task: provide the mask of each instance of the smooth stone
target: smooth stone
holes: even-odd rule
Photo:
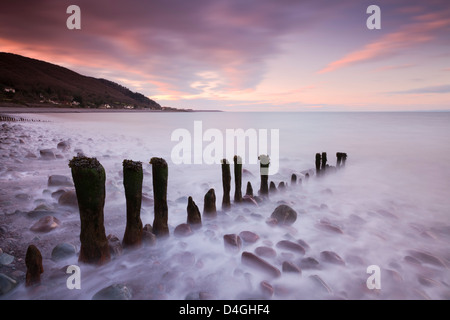
[[[11,264],[14,260],[14,256],[10,255],[6,253],[0,253],[0,265],[7,265]]]
[[[227,234],[223,236],[224,242],[225,247],[228,251],[236,253],[237,251],[238,253],[241,248],[242,244],[242,240],[241,239],[238,235],[234,234]]]
[[[268,275],[272,277],[277,277],[281,276],[281,271],[266,261],[260,258],[254,254],[246,251],[244,251],[241,256],[241,260],[242,264],[243,264],[261,271]]]
[[[239,237],[243,240],[244,243],[249,244],[254,243],[259,240],[260,237],[257,234],[250,231],[243,231],[239,233]]]
[[[0,273],[0,296],[5,294],[12,290],[16,287],[17,283],[17,281],[9,277],[2,273]]]
[[[57,144],[57,149],[65,151],[69,149],[70,147],[70,143],[67,141],[62,141]]]
[[[61,222],[56,218],[52,216],[46,216],[42,218],[37,222],[30,228],[31,231],[40,232],[45,232],[43,233],[49,232],[56,228],[60,226]]]
[[[75,190],[70,190],[68,191],[67,191],[62,194],[61,195],[58,200],[58,204],[63,206],[78,207],[78,202],[76,192]]]
[[[60,261],[71,257],[75,255],[76,253],[76,248],[73,244],[67,243],[62,243],[57,245],[53,248],[53,249],[51,253],[51,259],[54,261]]]
[[[304,255],[306,251],[305,250],[300,244],[287,240],[280,240],[276,245],[277,248],[293,251]]]
[[[331,264],[345,265],[345,263],[344,261],[339,255],[332,251],[322,251],[320,254],[321,259],[326,262],[333,263]]]
[[[255,249],[255,254],[256,254],[261,257],[271,258],[275,258],[277,255],[276,251],[272,248],[265,246],[260,246]]]
[[[282,271],[288,273],[296,273],[300,274],[302,273],[301,269],[290,262],[288,261],[284,261],[282,264]]]
[[[289,206],[284,204],[281,204],[274,210],[270,217],[276,220],[278,224],[285,225],[291,225],[296,221],[297,217],[297,212]]]
[[[331,289],[325,282],[321,277],[315,274],[316,275],[310,275],[309,277],[315,285],[324,290],[326,293],[331,294],[333,293]]]
[[[174,229],[174,235],[178,237],[187,237],[193,234],[190,224],[187,223],[183,223],[179,225]]]
[[[126,285],[122,284],[113,284],[98,291],[92,298],[92,300],[129,300],[133,297],[130,290]]]
[[[116,257],[122,255],[123,249],[122,243],[118,237],[112,234],[109,234],[107,237],[109,249],[111,256]]]
[[[44,149],[40,150],[40,155],[42,159],[47,160],[52,160],[56,159],[56,157],[54,151],[51,149]]]
[[[50,175],[48,179],[48,185],[49,187],[64,186],[73,186],[73,184],[72,179],[66,176],[62,175]]]
[[[300,260],[300,267],[303,269],[319,269],[320,264],[316,259],[311,257],[307,257]]]
[[[410,249],[409,254],[423,263],[430,264],[439,267],[445,268],[447,267],[444,261],[437,257],[429,253],[423,251],[411,250]]]

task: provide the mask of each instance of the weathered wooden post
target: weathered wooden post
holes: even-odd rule
[[[229,209],[231,205],[230,201],[231,181],[230,165],[228,161],[224,158],[221,163],[222,169],[222,175],[223,193],[222,206],[222,210],[227,210]]]
[[[323,152],[322,155],[322,160],[321,169],[324,173],[325,172],[327,163],[327,156],[326,152]]]
[[[261,155],[257,158],[260,160],[260,173],[261,181],[260,190],[259,192],[261,196],[268,196],[269,192],[268,178],[270,162],[270,159],[268,155]]]
[[[320,174],[321,158],[321,157],[320,153],[316,153],[315,158],[316,175],[319,176]]]
[[[27,287],[35,285],[41,282],[40,276],[44,271],[42,263],[42,256],[38,248],[34,245],[29,245],[26,254],[25,263],[27,268],[26,277],[26,281],[25,286]]]
[[[239,156],[235,155],[233,159],[234,161],[234,171],[235,185],[234,202],[237,203],[242,202],[242,158]]]
[[[193,229],[201,227],[202,224],[200,212],[198,207],[193,200],[193,199],[190,195],[188,199],[187,212],[187,222]]]
[[[166,161],[161,158],[154,157],[149,161],[152,166],[153,187],[154,201],[154,210],[153,233],[158,237],[169,236],[168,219],[167,192],[168,174],[168,166]]]
[[[291,185],[293,186],[297,184],[297,178],[296,174],[292,174],[291,177]]]
[[[140,216],[142,197],[143,171],[141,162],[137,162],[130,160],[123,160],[123,181],[125,192],[127,216],[126,223],[126,227],[122,243],[124,248],[129,247],[138,247],[142,245],[143,225]]]
[[[204,197],[204,203],[203,216],[209,218],[213,218],[217,216],[215,190],[212,188],[207,191]]]
[[[250,181],[248,181],[246,189],[246,196],[250,196],[253,197],[253,189]]]
[[[81,226],[80,238],[81,244],[79,258],[79,262],[101,265],[110,261],[110,252],[104,226],[105,183],[106,177],[104,168],[96,158],[90,158],[83,156],[72,158],[69,163],[75,187],[80,216]]]

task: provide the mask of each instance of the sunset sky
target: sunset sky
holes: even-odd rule
[[[219,109],[229,111],[366,111],[450,110],[450,0],[415,1],[411,0],[343,0],[154,0],[150,1],[138,0],[117,1],[111,0],[15,0],[2,2],[0,13],[0,51],[14,53],[58,64],[85,75],[112,80],[144,94],[164,106],[200,109]],[[81,30],[70,30],[66,27],[67,7],[74,4],[81,8]],[[366,27],[367,7],[374,4],[381,8],[381,30],[370,30]]]

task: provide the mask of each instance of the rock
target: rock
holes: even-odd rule
[[[332,251],[322,251],[320,254],[321,259],[326,262],[334,264],[342,265],[346,265],[344,261],[339,255]]]
[[[256,206],[259,206],[257,202],[253,196],[248,195],[244,195],[242,198],[242,200],[244,203],[248,203]]]
[[[69,177],[62,175],[50,175],[48,179],[48,185],[49,187],[60,186],[68,186],[72,187],[73,185],[72,179]]]
[[[303,240],[302,239],[298,239],[297,242],[299,244],[306,250],[310,249],[309,245]]]
[[[23,201],[28,201],[32,199],[32,198],[29,194],[21,193],[20,194],[16,194],[15,197],[17,199]]]
[[[116,257],[122,255],[123,249],[123,248],[122,244],[120,240],[117,236],[110,234],[107,237],[110,254],[111,256]]]
[[[239,233],[239,237],[242,239],[245,244],[249,244],[254,243],[259,240],[260,237],[256,234],[250,231],[241,231],[243,232]]]
[[[266,281],[262,281],[260,284],[260,288],[265,298],[270,298],[273,296],[274,292],[274,288]]]
[[[67,141],[62,141],[57,144],[57,148],[58,150],[67,151],[70,147],[70,143]]]
[[[152,198],[143,194],[142,197],[142,205],[145,207],[150,207],[154,205],[154,202]]]
[[[130,290],[126,285],[122,284],[114,284],[104,288],[96,293],[92,298],[92,300],[129,300],[133,297]]]
[[[293,209],[287,205],[281,204],[283,205],[280,205],[275,209],[271,215],[271,218],[276,220],[278,224],[283,225],[291,225],[296,221],[297,217],[297,212]]]
[[[56,159],[56,157],[54,151],[51,149],[44,149],[40,150],[40,155],[42,159],[47,160],[52,160]]]
[[[144,245],[148,246],[152,246],[156,244],[156,236],[152,231],[152,227],[150,224],[146,224],[143,228],[142,241]]]
[[[15,288],[17,284],[17,281],[9,277],[2,273],[0,273],[0,296],[1,296],[9,292]]]
[[[30,152],[28,152],[25,156],[25,158],[30,159],[36,159],[37,157],[34,153]]]
[[[268,276],[275,277],[275,278],[281,276],[281,271],[269,263],[255,255],[255,254],[245,251],[244,251],[241,256],[241,260],[242,264],[246,265],[253,268],[261,271],[268,275]]]
[[[30,228],[31,231],[40,232],[45,232],[43,233],[49,232],[56,228],[60,226],[61,222],[56,218],[52,216],[46,216],[42,218],[37,222]]]
[[[287,240],[281,240],[276,244],[277,248],[292,251],[299,253],[303,255],[305,254],[305,250],[300,244]]]
[[[331,294],[333,293],[330,287],[325,283],[320,276],[316,275],[310,275],[309,278],[316,286],[320,288],[325,292],[329,294]]]
[[[78,202],[76,192],[75,190],[70,190],[65,192],[59,197],[58,202],[58,204],[63,206],[78,207]]]
[[[174,229],[174,235],[178,237],[185,237],[189,236],[193,234],[190,224],[187,223],[183,223],[179,225]]]
[[[6,253],[1,253],[0,251],[0,266],[4,265],[8,265],[12,263],[14,260],[14,256],[10,255]]]
[[[260,246],[255,249],[255,253],[259,256],[262,257],[271,258],[275,258],[277,254],[275,250],[272,248],[265,246]]]
[[[311,257],[307,257],[300,260],[300,267],[303,269],[319,269],[320,267],[320,263],[315,259]]]
[[[51,259],[54,261],[59,261],[64,260],[73,256],[77,253],[76,248],[73,244],[67,243],[60,243],[54,247],[51,253]]]
[[[62,194],[63,194],[68,191],[64,189],[59,189],[56,191],[51,193],[51,197],[54,199],[58,200]]]
[[[296,273],[301,274],[301,269],[290,262],[286,261],[285,260],[282,264],[282,271],[288,273]]]
[[[411,256],[417,259],[423,263],[430,264],[439,267],[445,268],[447,267],[444,261],[438,257],[435,256],[430,253],[422,251],[412,250],[410,250],[409,253]]]
[[[340,234],[343,234],[343,232],[340,227],[335,224],[334,224],[327,220],[321,219],[317,225],[315,226],[322,230]]]
[[[224,241],[225,249],[231,252],[235,253],[240,251],[242,244],[241,238],[238,235],[234,234],[227,234],[223,236]]]

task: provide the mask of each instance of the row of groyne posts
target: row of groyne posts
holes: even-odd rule
[[[27,118],[10,116],[11,115],[0,114],[0,122],[44,122],[44,121],[36,119],[31,119]],[[46,120],[45,122],[47,122]]]
[[[104,226],[105,183],[106,177],[105,170],[97,159],[78,155],[68,162],[75,187],[79,210],[81,225],[80,240],[81,244],[78,261],[94,265],[102,265],[110,261],[111,257],[110,249]],[[142,197],[143,173],[142,163],[137,161],[123,160],[123,182],[126,200],[126,227],[122,242],[123,248],[136,248],[141,246],[143,241],[144,228],[140,217]],[[153,191],[154,199],[154,220],[151,229],[154,236],[163,238],[169,236],[167,194],[168,170],[167,162],[162,158],[153,157],[149,162],[152,166]],[[261,184],[258,197],[253,195],[253,189],[250,182],[247,183],[246,195],[242,196],[242,164],[241,157],[233,156],[235,185],[234,203],[237,204],[248,201],[256,204],[263,201],[274,187],[269,188],[268,177],[268,171],[270,164],[270,159],[268,155],[259,155]],[[28,245],[25,262],[27,267],[26,280],[26,287],[40,283],[40,276],[44,270],[42,264],[42,256],[38,248],[34,245]],[[231,206],[231,179],[230,162],[224,158],[221,162],[223,191],[222,210],[229,210]],[[316,177],[323,176],[326,172],[344,167],[348,154],[338,152],[337,157],[336,167],[327,166],[326,153],[316,154]],[[194,229],[200,228],[202,221],[202,217],[198,208],[190,195],[188,199],[187,212],[187,224]],[[217,215],[215,190],[211,188],[204,196],[204,206],[203,215],[204,219],[213,218]],[[291,177],[291,185],[301,183],[301,179],[297,180],[297,177],[294,173]],[[309,173],[305,173],[305,178],[309,178]]]

